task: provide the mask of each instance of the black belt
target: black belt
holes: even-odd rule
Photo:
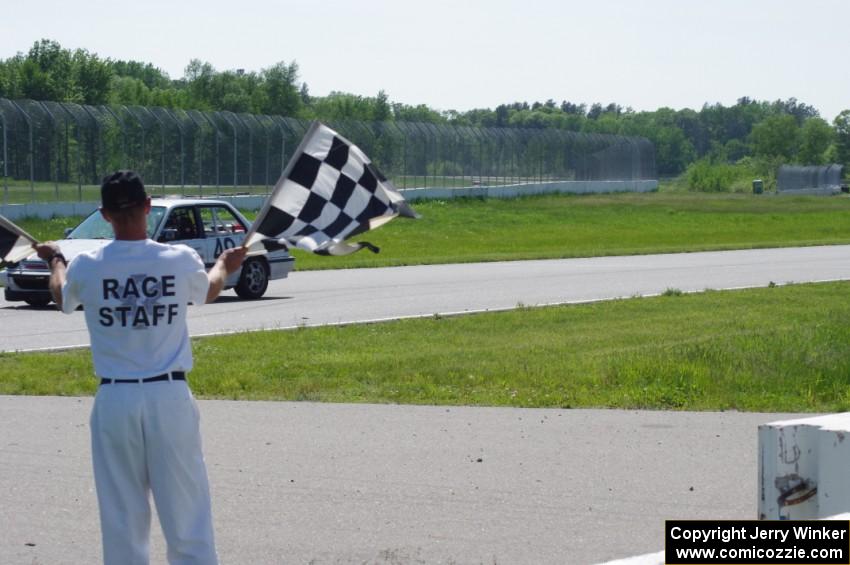
[[[176,371],[146,378],[134,379],[116,379],[102,378],[100,382],[101,385],[110,384],[129,384],[131,383],[138,384],[173,380],[178,381],[186,381],[186,374],[182,371]]]

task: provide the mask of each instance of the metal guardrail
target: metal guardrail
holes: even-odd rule
[[[0,99],[0,125],[2,136],[3,203],[54,200],[84,200],[106,171],[130,167],[140,172],[151,189],[170,194],[218,195],[238,193],[261,194],[270,190],[310,123],[290,117],[135,106],[93,106],[44,101]],[[434,123],[334,121],[327,124],[361,147],[399,188],[516,184],[568,180],[633,180],[654,179],[656,175],[654,146],[644,138],[571,132],[562,130],[517,128],[482,128]]]

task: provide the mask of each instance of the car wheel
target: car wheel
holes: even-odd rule
[[[43,298],[33,298],[25,299],[25,301],[28,305],[36,307],[43,307],[48,305],[51,301],[51,299],[47,297]]]
[[[239,280],[234,290],[238,296],[245,299],[258,299],[263,296],[268,287],[269,275],[265,262],[259,259],[250,259],[243,264]]]

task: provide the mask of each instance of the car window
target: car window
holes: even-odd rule
[[[193,207],[179,207],[171,210],[166,220],[161,234],[159,240],[163,242],[179,241],[199,238],[198,227],[196,223],[194,211]]]
[[[166,208],[161,206],[156,207],[152,207],[150,212],[147,217],[147,237],[152,239],[154,232],[155,234],[159,224],[166,212]]]
[[[201,206],[199,210],[205,237],[210,237],[240,234],[244,234],[246,228],[230,209],[224,206]]]
[[[65,237],[68,239],[114,239],[114,233],[110,224],[104,219],[99,210],[95,210]],[[151,207],[151,211],[147,218],[147,236],[151,238],[165,212],[165,207]]]

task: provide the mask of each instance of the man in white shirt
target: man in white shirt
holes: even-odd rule
[[[149,534],[151,517],[148,494],[152,493],[168,548],[167,555],[170,564],[216,565],[217,561],[213,535],[209,489],[201,445],[198,408],[185,379],[193,363],[186,319],[189,304],[200,305],[217,299],[228,275],[239,269],[247,253],[243,247],[224,251],[208,274],[198,254],[188,246],[159,244],[148,238],[146,217],[150,210],[150,199],[139,176],[131,171],[119,171],[103,179],[101,213],[114,229],[115,240],[98,250],[81,254],[68,265],[57,244],[50,242],[35,246],[39,256],[47,261],[51,269],[50,288],[57,306],[67,315],[83,305],[90,339],[95,372],[101,379],[91,416],[92,455],[103,541],[103,556],[105,565],[147,565],[149,561]]]

